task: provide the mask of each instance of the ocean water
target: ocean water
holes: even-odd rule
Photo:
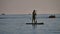
[[[44,22],[43,23],[45,24],[43,25],[28,25],[25,23],[31,23],[32,22],[31,18],[32,20],[31,16],[33,15],[23,14],[19,14],[21,15],[0,15],[0,34],[60,34],[60,14],[56,14],[56,18],[49,18],[47,17],[51,14],[41,14],[37,15],[37,19],[36,17],[38,23]]]

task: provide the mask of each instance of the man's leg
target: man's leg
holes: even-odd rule
[[[35,24],[35,20],[34,18],[34,22]]]
[[[33,17],[32,19],[32,24],[33,22]]]
[[[35,23],[35,18],[32,18],[32,23]]]

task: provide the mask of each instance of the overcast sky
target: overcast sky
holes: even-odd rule
[[[13,14],[26,14],[33,13],[31,12],[35,9],[38,14],[59,14],[60,12],[60,0],[0,0],[0,13]]]

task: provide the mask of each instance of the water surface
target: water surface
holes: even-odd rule
[[[34,25],[36,26],[30,25],[26,25],[26,23],[31,23],[31,15],[23,14],[19,14],[21,15],[1,15],[0,18],[0,34],[60,34],[60,17],[59,19],[60,15],[58,14],[55,16],[58,18],[52,18],[54,19],[48,18],[49,14],[44,14],[46,15],[42,14],[44,15],[40,14],[42,15],[37,15],[37,22],[40,22],[38,23],[43,22],[44,22],[44,25]]]

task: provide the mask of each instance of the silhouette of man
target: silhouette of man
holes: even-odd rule
[[[33,10],[32,17],[32,23],[35,23],[36,19],[36,14],[35,10]]]

